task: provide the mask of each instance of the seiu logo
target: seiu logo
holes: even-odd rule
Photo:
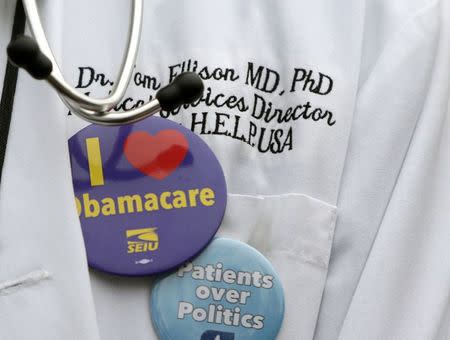
[[[207,330],[209,331],[204,332],[201,337],[201,340],[234,340],[235,338],[234,333],[223,332],[217,331]]]
[[[128,254],[134,253],[151,252],[157,250],[159,246],[159,238],[156,232],[157,228],[148,228],[144,229],[127,230],[126,233],[128,249]]]

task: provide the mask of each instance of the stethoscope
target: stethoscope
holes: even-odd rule
[[[16,37],[8,46],[8,56],[11,63],[26,70],[36,79],[45,79],[59,94],[62,100],[71,111],[89,122],[106,125],[118,125],[136,122],[152,115],[162,110],[171,111],[184,104],[189,104],[201,97],[204,87],[201,79],[197,74],[190,72],[183,73],[174,79],[172,83],[162,89],[156,94],[156,98],[133,110],[122,112],[110,112],[114,107],[121,101],[130,82],[139,46],[142,25],[143,7],[144,0],[131,0],[131,20],[127,44],[122,64],[119,72],[118,81],[114,85],[109,96],[101,99],[89,97],[78,91],[66,82],[55,59],[44,32],[35,0],[22,0],[33,38],[23,35]]]

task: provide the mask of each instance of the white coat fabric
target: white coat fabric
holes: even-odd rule
[[[442,0],[265,1],[147,0],[145,6],[142,40],[135,73],[123,106],[130,106],[155,94],[153,85],[166,82],[190,60],[204,76],[216,69],[228,70],[228,79],[205,79],[206,94],[242,98],[243,107],[203,103],[168,116],[197,133],[208,143],[222,164],[228,185],[228,206],[218,235],[245,241],[266,255],[280,275],[285,292],[286,314],[278,339],[333,340],[450,340],[450,170],[450,2]],[[153,278],[120,278],[89,270],[73,194],[67,139],[89,124],[69,114],[53,90],[20,70],[0,189],[0,339],[118,339],[157,339],[151,320],[149,301]],[[129,0],[45,0],[38,3],[50,44],[69,82],[96,96],[106,95],[119,67],[128,25]],[[4,51],[10,39],[16,1],[0,0],[0,50]],[[276,116],[300,105],[311,110],[294,120]],[[269,77],[266,83],[251,80],[260,66]],[[0,80],[4,77],[5,54],[0,55]],[[93,82],[91,71],[100,76]],[[235,128],[245,140],[236,137]]]

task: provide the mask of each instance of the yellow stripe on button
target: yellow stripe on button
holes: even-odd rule
[[[99,138],[95,137],[96,138],[90,138],[86,139],[87,152],[88,160],[90,175],[91,182],[91,186],[100,186],[104,185],[104,181],[102,161],[100,149],[100,145]]]

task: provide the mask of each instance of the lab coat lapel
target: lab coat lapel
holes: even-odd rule
[[[65,127],[64,109],[55,93],[45,84],[37,82],[24,72],[19,72],[17,88],[0,191],[0,339],[18,338],[43,339],[79,339],[94,340],[98,339],[97,323],[92,299],[83,240],[74,204]]]

